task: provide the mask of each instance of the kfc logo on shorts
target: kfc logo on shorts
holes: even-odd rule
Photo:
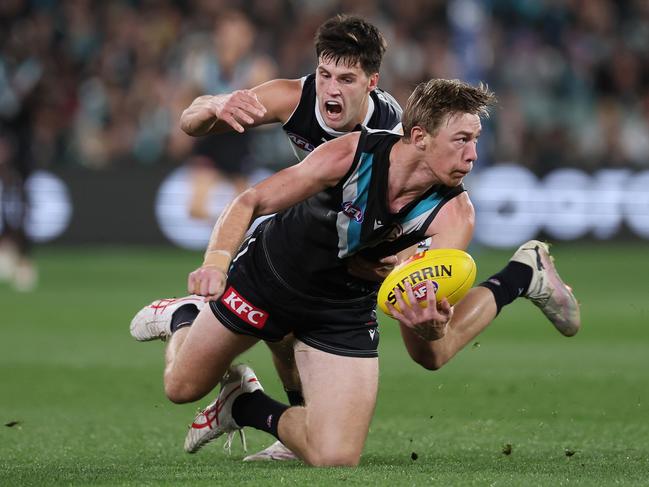
[[[252,326],[258,329],[263,328],[268,317],[268,313],[260,309],[255,307],[239,295],[237,291],[233,287],[229,287],[224,293],[220,301],[229,309],[243,320]]]

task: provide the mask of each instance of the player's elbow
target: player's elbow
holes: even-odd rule
[[[263,210],[261,207],[259,193],[256,188],[252,187],[247,189],[236,197],[236,204],[240,206],[246,208],[251,212],[253,220],[258,217],[264,215]]]
[[[430,350],[421,350],[411,354],[412,359],[418,364],[427,370],[435,371],[440,369],[446,364],[448,360],[442,355],[438,353],[431,352]]]

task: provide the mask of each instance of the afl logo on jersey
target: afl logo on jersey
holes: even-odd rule
[[[353,203],[349,201],[343,202],[342,206],[342,210],[345,215],[350,218],[355,220],[357,222],[362,224],[364,216],[361,209],[353,205]]]
[[[291,132],[287,132],[289,139],[299,148],[306,151],[311,152],[315,149],[315,146],[309,142],[305,139]]]

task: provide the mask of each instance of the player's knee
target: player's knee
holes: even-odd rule
[[[334,449],[321,449],[318,451],[313,452],[304,459],[309,465],[317,467],[353,467],[358,465],[360,461],[360,453],[353,451],[346,451],[340,448]]]
[[[168,399],[174,403],[181,404],[195,401],[201,398],[203,394],[192,384],[172,379],[167,379],[165,382],[165,393]]]

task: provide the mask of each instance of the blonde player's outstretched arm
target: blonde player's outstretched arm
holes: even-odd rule
[[[338,138],[320,146],[299,164],[286,168],[239,195],[222,213],[213,230],[205,255],[203,264],[188,276],[188,292],[207,297],[206,300],[215,300],[222,294],[226,278],[226,274],[233,256],[241,244],[245,234],[251,224],[257,217],[274,213],[294,205],[325,189],[338,183],[348,171],[353,161],[360,135],[356,132]]]

